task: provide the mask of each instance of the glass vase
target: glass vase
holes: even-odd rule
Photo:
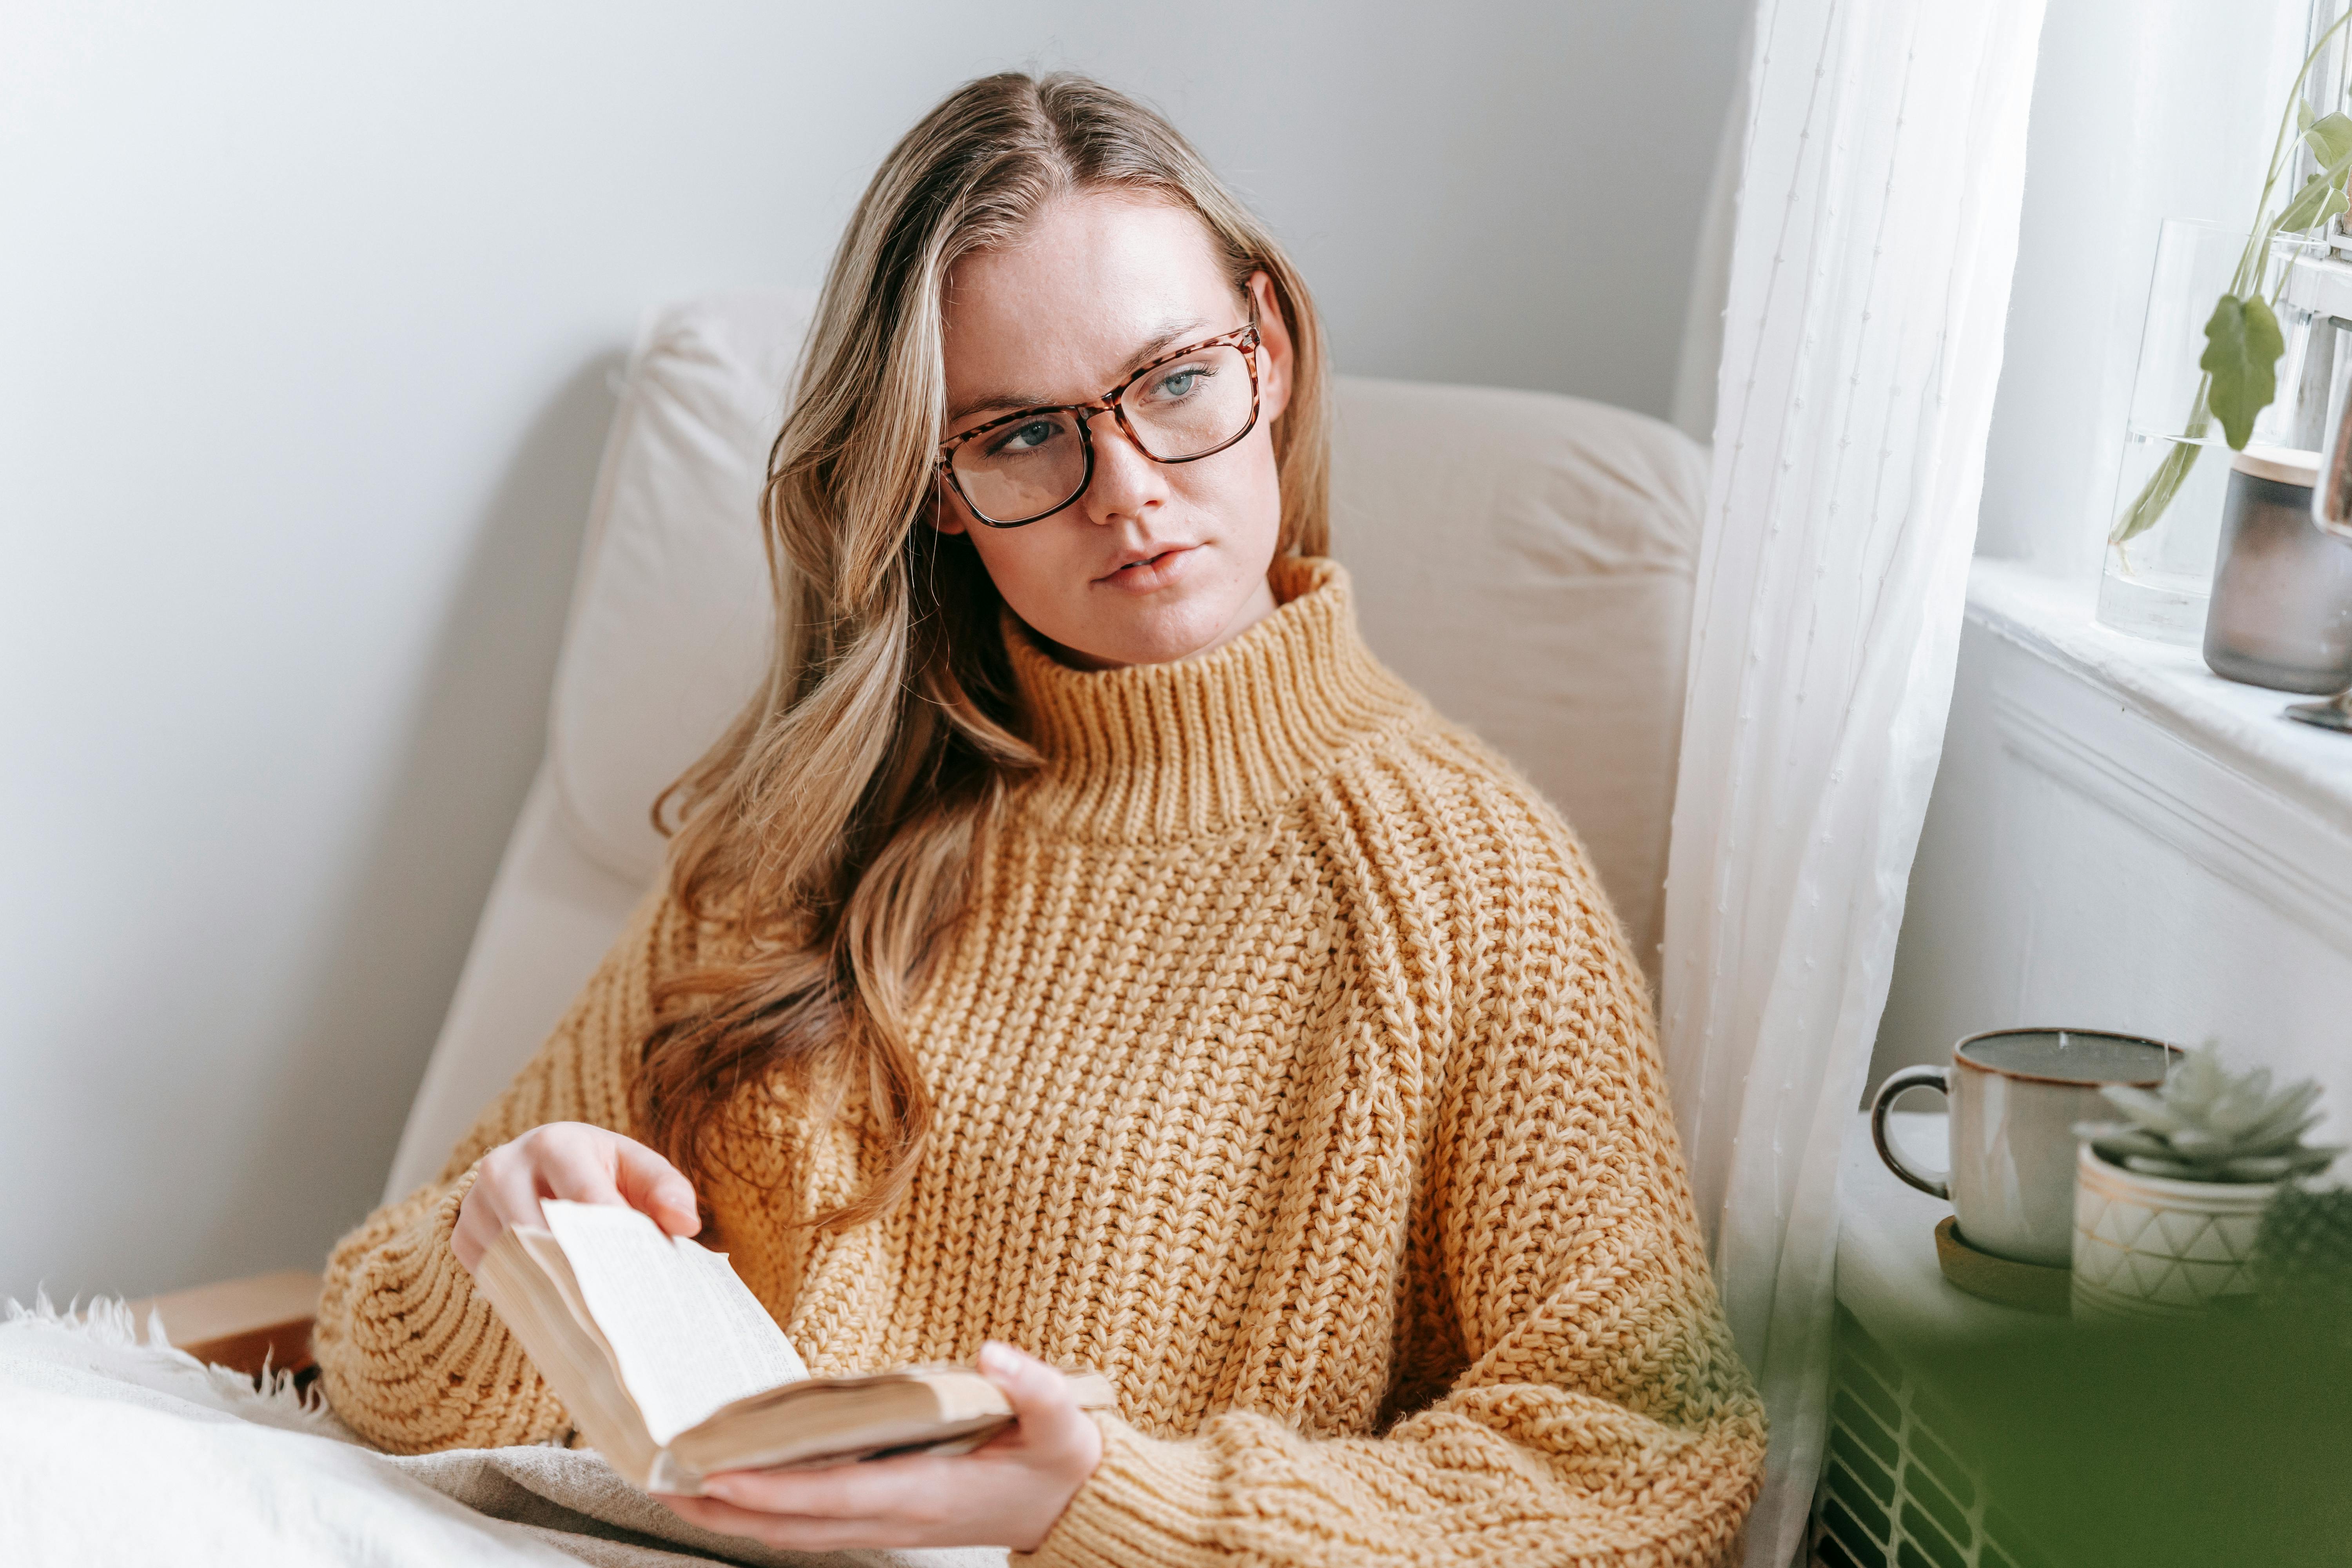
[[[2188,647],[2201,644],[2231,457],[2220,422],[2206,407],[2208,379],[2198,363],[2208,348],[2203,328],[2232,282],[2250,237],[2242,228],[2170,218],[2161,225],[2114,500],[2109,514],[2096,617],[2111,628]],[[2252,443],[2316,451],[2336,334],[2311,314],[2279,299],[2275,306],[2286,349],[2277,366],[2278,395],[2256,419]],[[2256,283],[2264,300],[2276,299],[2284,274],[2301,256],[2323,252],[2321,241],[2284,236],[2268,246]]]

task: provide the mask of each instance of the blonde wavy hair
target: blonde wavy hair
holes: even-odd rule
[[[780,634],[762,687],[718,743],[655,804],[656,826],[676,833],[668,870],[673,894],[691,915],[726,929],[725,958],[662,984],[635,1091],[640,1129],[698,1184],[715,1172],[719,1131],[763,1094],[794,1084],[829,1115],[858,1117],[870,1133],[863,1187],[847,1204],[806,1221],[837,1229],[875,1217],[900,1197],[919,1163],[932,1110],[904,1024],[911,997],[962,910],[970,868],[1019,777],[1036,767],[1000,632],[1001,600],[968,540],[929,527],[944,416],[942,289],[960,258],[1015,241],[1046,205],[1078,192],[1118,191],[1188,207],[1205,226],[1237,290],[1260,270],[1269,275],[1294,346],[1293,391],[1271,434],[1282,493],[1281,552],[1320,555],[1328,542],[1328,447],[1322,339],[1308,291],[1275,239],[1159,113],[1081,76],[1006,73],[971,81],[950,95],[890,151],[858,205],[827,274],[789,414],[773,446],[761,510]]]

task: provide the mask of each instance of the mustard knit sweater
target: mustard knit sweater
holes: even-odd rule
[[[1280,609],[1222,650],[1175,665],[1079,673],[1012,636],[1032,734],[1048,758],[978,867],[969,908],[911,1022],[938,1114],[911,1195],[882,1220],[837,1235],[791,1223],[858,1186],[857,1133],[777,1110],[764,1137],[724,1151],[744,1177],[705,1185],[717,1245],[821,1373],[973,1355],[986,1336],[1108,1373],[1121,1397],[1096,1470],[1031,1562],[1128,1567],[1206,1563],[1713,1563],[1731,1558],[1763,1455],[1761,1409],[1719,1318],[1665,1101],[1645,987],[1578,842],[1530,788],[1378,665],[1357,637],[1344,574],[1329,563],[1285,561],[1273,573]],[[394,1451],[536,1442],[569,1434],[567,1415],[456,1263],[447,1242],[478,1155],[539,1123],[572,1119],[631,1131],[630,1086],[654,984],[723,938],[657,894],[646,902],[551,1039],[457,1149],[441,1181],[371,1216],[333,1254],[315,1343],[331,1402],[355,1431]]]

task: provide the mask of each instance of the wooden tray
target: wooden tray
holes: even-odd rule
[[[2071,1312],[2072,1269],[2026,1263],[1992,1255],[1970,1246],[1958,1233],[1955,1217],[1948,1215],[1934,1229],[1939,1265],[1946,1280],[1968,1293],[2001,1305],[2046,1315],[2065,1316]]]
[[[205,1362],[257,1375],[266,1363],[278,1370],[300,1372],[312,1364],[310,1338],[322,1282],[317,1272],[297,1269],[213,1284],[130,1303],[134,1321],[143,1333],[150,1311],[161,1310],[171,1344]]]

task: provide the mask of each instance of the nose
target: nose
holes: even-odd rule
[[[1151,459],[1133,442],[1110,409],[1099,409],[1087,414],[1094,453],[1094,476],[1081,505],[1090,521],[1105,525],[1127,519],[1140,519],[1169,496],[1169,477],[1164,466]]]

